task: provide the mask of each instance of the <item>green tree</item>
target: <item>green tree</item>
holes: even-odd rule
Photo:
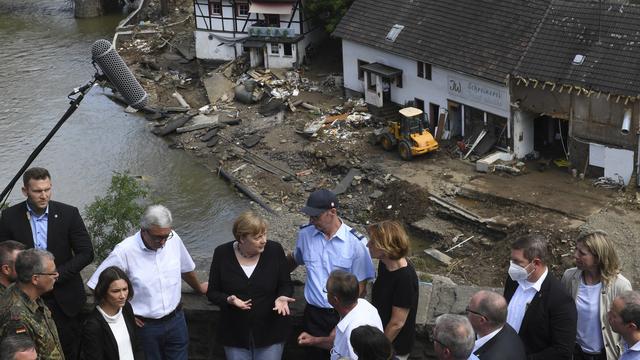
[[[305,11],[307,12],[308,16],[321,22],[328,33],[332,33],[353,2],[353,0],[309,0],[305,2]]]
[[[140,203],[148,194],[147,188],[126,172],[122,173],[116,172],[112,177],[110,185],[105,196],[96,198],[85,210],[85,219],[88,224],[88,231],[93,241],[97,261],[102,261],[110,252],[114,246],[130,235],[131,231],[137,227],[145,207]]]

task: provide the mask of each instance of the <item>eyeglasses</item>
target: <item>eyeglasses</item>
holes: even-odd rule
[[[43,272],[35,273],[32,275],[45,276],[58,276],[59,274],[58,270],[53,272]]]
[[[470,313],[483,317],[487,318],[486,317],[485,315],[481,313],[471,309],[468,306],[467,308],[466,306],[465,311],[468,315]]]
[[[145,230],[150,240],[155,241],[153,242],[159,243],[165,241],[167,241],[173,237],[173,231],[172,231],[167,235],[155,235],[151,234],[148,230]]]

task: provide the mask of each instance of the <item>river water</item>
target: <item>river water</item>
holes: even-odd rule
[[[240,198],[221,180],[183,151],[169,149],[166,141],[151,134],[148,123],[142,116],[127,114],[104,95],[101,88],[95,87],[31,165],[47,167],[52,175],[54,199],[78,206],[81,210],[97,196],[102,196],[109,185],[113,171],[128,171],[147,180],[152,192],[152,197],[169,208],[174,216],[174,225],[199,266],[206,266],[215,246],[231,239],[231,224],[235,216],[248,207],[247,201]],[[114,29],[122,16],[111,16],[94,19],[74,19],[70,0],[0,0],[0,146],[0,188],[4,188],[22,165],[31,152],[42,140],[68,108],[70,102],[66,97],[73,89],[87,83],[94,74],[90,53],[92,43],[101,38],[112,39]],[[23,200],[19,181],[8,200],[14,204]]]

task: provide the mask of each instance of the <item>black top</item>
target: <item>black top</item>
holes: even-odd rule
[[[571,360],[576,337],[576,330],[577,316],[575,302],[566,292],[561,283],[549,272],[541,285],[540,291],[536,294],[528,305],[518,334],[523,341],[528,360]],[[508,276],[505,283],[504,297],[509,303],[519,285]]]
[[[80,274],[81,270],[93,261],[94,257],[93,246],[89,235],[78,209],[69,205],[55,201],[49,201],[48,209],[47,250],[54,255],[56,267],[59,273],[59,277],[54,286],[53,295],[58,305],[67,316],[74,317],[79,313],[85,303],[86,299],[83,281]],[[21,242],[28,248],[34,248],[34,241],[25,200],[3,211],[0,217],[0,241],[9,240],[15,240]]]
[[[81,347],[81,360],[119,360],[118,345],[109,325],[96,307],[94,310],[88,315],[83,328]],[[133,355],[135,360],[144,360],[145,358],[143,349],[136,334],[137,329],[132,308],[129,302],[126,302],[122,312],[127,328],[132,346]]]
[[[393,306],[401,308],[409,309],[409,314],[403,327],[393,342],[394,349],[396,354],[403,355],[410,353],[415,339],[415,327],[419,293],[418,288],[418,279],[414,268],[410,263],[405,267],[393,271],[389,271],[381,260],[378,267],[378,275],[372,287],[372,303],[377,309],[382,321],[383,327],[386,327],[390,320]]]
[[[233,246],[233,242],[222,244],[215,249],[210,270],[207,298],[221,308],[221,316],[217,333],[217,339],[224,346],[250,348],[253,340],[253,346],[257,348],[272,345],[286,340],[290,327],[290,316],[280,316],[273,308],[275,299],[280,296],[292,296],[292,287],[287,260],[282,246],[278,242],[267,241],[265,248],[250,278],[247,278],[236,257]],[[226,298],[232,294],[245,301],[251,299],[251,310],[242,310],[227,303]]]

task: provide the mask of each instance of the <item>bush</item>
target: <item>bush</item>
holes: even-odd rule
[[[96,261],[100,262],[106,258],[114,246],[131,234],[132,230],[138,227],[144,208],[141,202],[148,194],[147,188],[127,173],[120,173],[116,172],[112,177],[110,185],[105,196],[96,198],[85,210],[85,219],[88,225],[88,230],[94,245]]]

